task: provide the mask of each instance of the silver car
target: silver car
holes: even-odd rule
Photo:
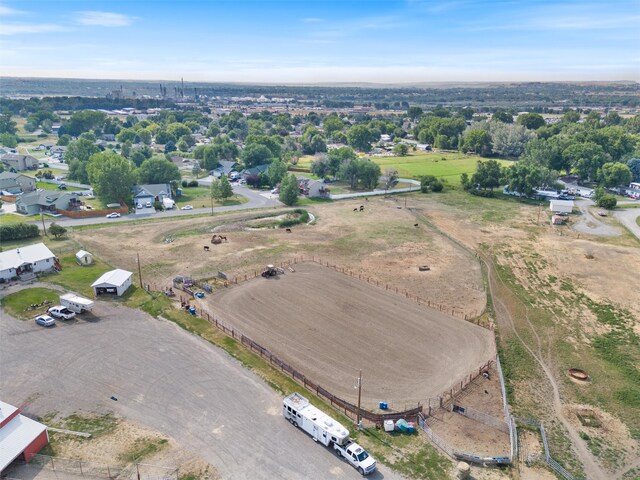
[[[35,322],[39,325],[46,327],[50,327],[55,325],[55,319],[48,315],[40,315],[35,318]]]

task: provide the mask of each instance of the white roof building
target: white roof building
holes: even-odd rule
[[[83,250],[79,250],[75,255],[76,261],[81,265],[89,265],[93,263],[93,255],[89,252]]]
[[[96,295],[107,294],[114,294],[120,297],[131,285],[132,272],[120,269],[116,269],[105,273],[101,276],[91,285],[93,288]]]
[[[38,243],[29,246],[21,247],[3,252],[0,252],[0,278],[8,279],[28,273],[36,273],[53,269],[55,265],[55,255],[42,243]]]
[[[12,463],[16,458],[20,457],[27,462],[48,443],[48,435],[46,426],[20,414],[20,410],[13,406],[4,402],[0,401],[0,472]]]

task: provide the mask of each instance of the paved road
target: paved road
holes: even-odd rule
[[[640,227],[635,220],[640,216],[640,207],[636,208],[618,209],[614,211],[614,216],[626,227],[640,240]]]
[[[421,189],[419,181],[411,179],[399,179],[399,182],[409,183],[415,186],[391,190],[377,189],[367,192],[359,192],[353,193],[329,195],[332,200],[339,200],[344,199],[366,197],[371,196],[392,194],[403,193],[418,191]]]
[[[176,217],[197,214],[204,214],[211,213],[212,209],[210,208],[196,208],[186,211],[175,209],[162,212],[158,212],[147,215],[133,213],[119,218],[109,219],[105,217],[93,217],[77,219],[62,217],[59,219],[53,219],[50,217],[45,217],[45,222],[48,226],[53,222],[66,227],[70,226],[87,225],[107,223],[115,223],[134,220],[155,219],[169,217]],[[233,186],[233,192],[248,198],[248,202],[243,204],[217,207],[212,208],[214,212],[227,212],[250,209],[277,207],[283,205],[275,198],[269,198],[243,186]],[[40,219],[31,222],[41,225]]]
[[[66,416],[75,411],[113,411],[118,415],[150,427],[177,440],[184,448],[196,452],[217,468],[222,478],[245,479],[355,479],[361,477],[355,470],[335,457],[329,450],[313,442],[311,438],[285,421],[280,414],[281,398],[262,381],[225,353],[167,321],[157,320],[142,312],[110,303],[96,302],[94,320],[83,318],[45,329],[30,321],[17,321],[2,312],[0,320],[0,390],[4,401],[18,405],[26,402],[25,413],[42,415],[55,410]],[[373,478],[400,479],[398,475],[383,468]],[[109,399],[113,395],[119,398],[117,402]]]

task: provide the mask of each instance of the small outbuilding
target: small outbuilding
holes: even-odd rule
[[[49,441],[47,429],[45,425],[26,417],[20,413],[20,409],[4,402],[0,401],[0,473],[4,470],[15,460],[19,458],[28,463]]]
[[[83,250],[79,250],[75,255],[76,261],[78,264],[82,266],[86,266],[90,265],[94,263],[93,256],[91,253]]]
[[[554,200],[556,199],[550,201],[550,210],[555,213],[571,213],[573,209],[574,205],[574,200]]]
[[[96,296],[104,294],[108,294],[118,296],[122,296],[127,289],[131,286],[132,272],[120,269],[116,269],[105,273],[92,284],[92,287]]]

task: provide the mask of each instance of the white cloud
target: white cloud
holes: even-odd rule
[[[0,35],[9,36],[23,34],[33,34],[64,31],[68,29],[63,26],[55,24],[26,24],[3,24],[0,30]]]
[[[76,21],[82,25],[87,25],[109,27],[122,27],[131,25],[136,18],[122,14],[113,12],[93,11],[81,11],[76,13]]]
[[[1,16],[21,15],[27,13],[24,11],[18,10],[2,5],[0,5],[0,16]]]

